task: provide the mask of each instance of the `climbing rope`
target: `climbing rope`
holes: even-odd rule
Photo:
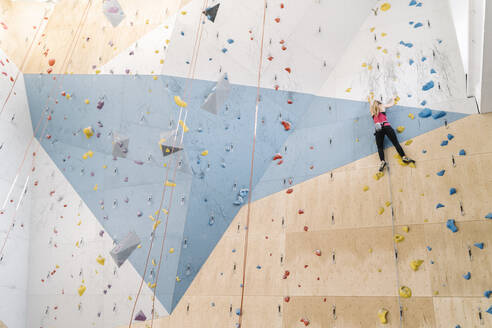
[[[3,204],[3,208],[7,203],[9,198],[21,171],[27,157],[28,152],[42,123],[45,122],[41,133],[40,138],[43,136],[49,121],[47,115],[48,111],[46,109],[41,116],[33,132],[33,134],[25,150],[21,161],[16,170],[16,174],[13,182],[10,187],[9,192]],[[81,20],[78,25],[75,34],[70,43],[69,48],[62,64],[62,70],[66,65],[68,69],[69,60],[72,56],[78,42],[78,38],[77,36],[82,30],[87,18],[89,10],[92,4],[92,0],[89,0],[82,16]],[[3,258],[3,252],[6,246],[8,237],[15,224],[16,217],[19,205],[14,212],[12,220],[1,249],[0,250],[0,258]],[[56,86],[61,82],[62,78],[57,78],[55,83],[49,93],[45,107],[48,108],[49,100]],[[32,154],[36,154],[35,150]],[[27,179],[29,181],[29,175]]]
[[[192,79],[188,82],[189,88],[189,93],[191,94],[198,52],[199,50],[203,28],[201,23],[202,17],[200,13],[199,18],[198,26],[193,47],[191,64],[187,75],[188,79]],[[166,219],[163,238],[161,246],[160,257],[155,280],[155,284],[153,287],[152,310],[152,320],[151,322],[152,328],[155,315],[155,296],[158,283],[158,278],[162,261],[162,257],[167,233],[167,228],[171,206],[169,206],[166,215]],[[155,238],[156,231],[154,229],[148,251],[144,268],[140,283],[130,317],[129,328],[131,328],[137,303],[140,296],[148,266],[151,252]],[[178,137],[180,124],[176,124],[176,128],[174,134],[174,138],[172,144],[172,149],[173,149],[182,145],[184,134],[184,128],[186,125],[187,111],[185,111],[183,121],[183,131],[178,145],[176,142]],[[159,221],[167,189],[167,185],[165,182],[158,211],[155,219],[157,224]],[[180,157],[179,151],[176,157],[173,175],[173,179],[175,179],[176,172]],[[180,106],[180,109],[178,117],[178,122],[180,122],[183,114],[183,107]],[[166,168],[166,176],[164,181],[167,182],[169,176],[170,164]],[[170,196],[169,205],[172,205],[172,198],[174,189],[171,189]],[[207,7],[208,0],[204,0],[202,11]],[[187,95],[188,86],[184,88],[183,97]]]
[[[262,34],[260,46],[260,53],[257,83],[257,91],[255,108],[254,127],[252,146],[251,163],[247,209],[247,215],[246,219],[243,264],[243,269],[240,307],[239,320],[239,327],[241,327],[243,318],[244,295],[246,284],[246,269],[248,249],[249,233],[249,227],[251,212],[252,189],[253,185],[254,164],[256,140],[258,113],[260,98],[261,75],[263,59],[264,39],[267,5],[267,1],[265,0],[264,5],[262,27]]]

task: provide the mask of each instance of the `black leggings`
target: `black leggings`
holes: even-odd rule
[[[399,143],[396,135],[394,130],[393,129],[390,125],[386,125],[382,127],[382,130],[375,132],[376,142],[380,159],[382,162],[384,159],[384,146],[383,148],[384,140],[384,136],[386,135],[395,147],[398,153],[398,154],[402,157],[406,156],[402,148]]]

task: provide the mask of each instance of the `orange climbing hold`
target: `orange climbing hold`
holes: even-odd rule
[[[267,59],[270,61],[271,61],[275,58],[273,56],[269,56]]]
[[[292,68],[289,67],[285,68],[285,70],[286,71],[290,74],[291,73],[291,69]]]
[[[274,19],[276,20],[275,21],[278,23],[280,22],[280,18],[278,17]]]
[[[286,193],[289,194],[290,194],[294,191],[292,190],[294,189],[291,188],[287,189]]]
[[[56,60],[52,58],[51,60],[50,58],[48,62],[49,66],[54,66],[54,65],[56,61]]]
[[[289,131],[291,128],[291,123],[287,121],[282,121],[281,123],[283,126],[285,130],[285,131]]]

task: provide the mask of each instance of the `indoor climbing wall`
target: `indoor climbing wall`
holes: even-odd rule
[[[299,2],[269,1],[195,0],[137,4],[130,1],[61,1],[42,14],[42,31],[24,57],[20,99],[29,105],[31,124],[22,128],[32,146],[18,145],[16,152],[28,150],[31,172],[23,207],[32,228],[24,239],[26,251],[10,258],[24,260],[27,327],[123,327],[133,320],[133,327],[465,327],[490,325],[492,321],[488,277],[492,264],[489,249],[491,209],[488,203],[492,117],[476,114],[475,100],[466,98],[465,74],[448,1],[348,1],[312,0]],[[385,150],[390,169],[377,175],[378,161],[367,97],[398,102],[387,114],[407,154],[418,162],[406,166],[391,148]]]

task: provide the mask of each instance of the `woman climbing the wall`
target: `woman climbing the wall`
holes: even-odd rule
[[[401,157],[404,163],[415,163],[415,161],[407,157],[398,141],[396,134],[394,130],[390,124],[387,119],[386,113],[386,109],[391,107],[396,104],[396,99],[394,99],[389,103],[383,106],[382,102],[373,99],[373,96],[369,96],[368,99],[370,105],[370,109],[371,115],[375,124],[375,134],[378,151],[381,162],[380,164],[379,171],[382,172],[386,166],[386,162],[384,156],[384,149],[383,147],[385,134],[387,136],[395,147],[398,153]]]

